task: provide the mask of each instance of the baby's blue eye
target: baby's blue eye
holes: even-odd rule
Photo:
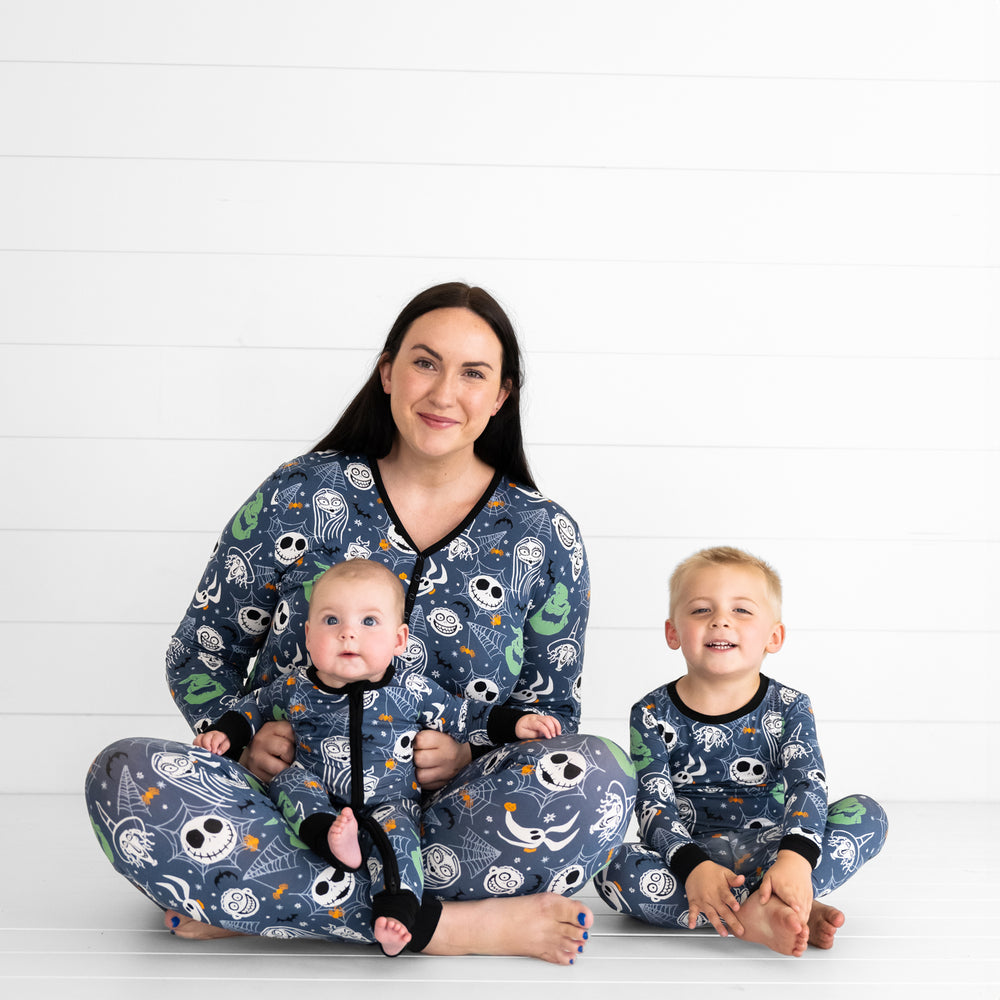
[[[739,607],[734,609],[735,613],[750,615],[753,613],[748,609]]]
[[[324,620],[324,624],[332,626],[338,624],[338,620],[336,616],[332,615],[328,615]]]
[[[374,616],[368,615],[363,620],[363,624],[370,627],[378,625],[378,620]]]

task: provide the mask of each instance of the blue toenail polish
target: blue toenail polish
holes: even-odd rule
[[[585,940],[589,940],[589,933],[585,930],[583,934],[583,939]]]
[[[179,925],[180,921],[179,917],[175,917],[171,918],[171,926],[175,928]]]
[[[586,916],[584,913],[580,913],[577,918],[580,925],[585,927],[586,920]]]
[[[578,946],[578,952],[581,953],[583,952],[583,948],[582,946]]]
[[[574,964],[574,960],[572,959],[570,959],[569,964]]]

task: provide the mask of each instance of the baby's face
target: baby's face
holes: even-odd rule
[[[392,659],[406,649],[407,628],[399,622],[398,599],[389,583],[378,580],[360,582],[350,579],[321,580],[313,591],[306,631],[306,646],[320,679],[329,686],[336,687],[359,680],[380,680]]]
[[[693,569],[683,578],[672,618],[665,627],[669,647],[682,650],[689,671],[707,679],[750,675],[758,672],[765,655],[781,648],[785,630],[777,618],[765,579],[759,571],[743,566],[713,565]]]

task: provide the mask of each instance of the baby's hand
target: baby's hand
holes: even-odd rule
[[[735,873],[714,862],[706,860],[695,867],[684,884],[689,906],[688,925],[691,930],[697,925],[699,914],[703,914],[722,937],[728,936],[727,925],[738,937],[743,935],[743,926],[735,915],[739,908],[739,903],[730,890],[743,884],[744,876]]]
[[[228,750],[230,746],[230,740],[224,733],[214,730],[209,731],[196,735],[193,741],[195,746],[208,750],[215,754],[220,755],[225,754]]]
[[[515,735],[520,739],[533,739],[552,738],[561,735],[561,723],[557,718],[546,715],[528,714],[520,718],[515,725]]]
[[[812,870],[810,863],[801,855],[788,849],[778,851],[775,863],[765,874],[759,890],[759,897],[762,904],[766,904],[772,896],[777,897],[794,910],[804,921],[808,919],[813,901],[813,892],[811,876]]]

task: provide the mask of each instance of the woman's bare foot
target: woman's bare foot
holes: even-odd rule
[[[431,955],[454,955],[477,954],[536,957],[555,964],[571,964],[582,952],[594,919],[590,909],[578,901],[551,893],[535,895],[444,903],[439,923],[424,953]]]
[[[350,869],[356,869],[360,866],[362,859],[358,836],[358,826],[357,821],[350,807],[344,807],[336,817],[328,832],[328,845],[331,852],[336,859]]]
[[[242,936],[237,932],[228,930],[195,920],[187,915],[168,909],[165,913],[164,921],[166,928],[179,937],[195,940],[206,940],[234,936]]]
[[[809,944],[822,949],[828,949],[833,946],[836,933],[843,925],[846,918],[842,911],[826,904],[814,900],[808,923],[809,929]]]
[[[375,922],[373,932],[376,940],[380,945],[384,953],[389,956],[395,956],[411,941],[411,934],[404,925],[394,918],[378,917]]]
[[[786,904],[774,895],[764,905],[760,902],[758,893],[754,893],[740,906],[739,917],[744,927],[743,940],[763,944],[781,954],[798,957],[805,953],[809,938],[809,926]]]

